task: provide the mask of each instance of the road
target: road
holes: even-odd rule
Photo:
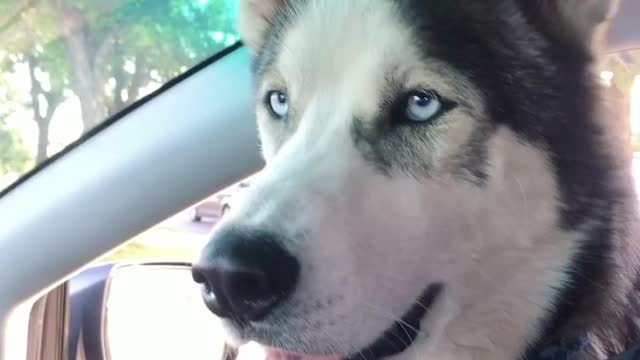
[[[191,221],[188,209],[173,216],[144,232],[136,237],[135,241],[149,246],[158,247],[192,249],[197,252],[206,245],[209,233],[217,221],[217,219],[209,220],[204,220],[198,223]]]
[[[159,226],[162,227],[181,232],[194,233],[192,234],[204,235],[208,234],[217,221],[219,219],[211,219],[213,220],[206,219],[198,223],[191,221],[189,213],[189,208],[183,211],[162,222]]]

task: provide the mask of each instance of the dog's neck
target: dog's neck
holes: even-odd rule
[[[572,360],[579,359],[583,360],[599,358],[603,354],[593,354],[597,351],[596,345],[592,344],[589,336],[586,335],[581,337],[552,339],[532,348],[521,358],[527,360]],[[640,359],[640,343],[637,345],[606,360],[635,360]],[[470,352],[463,353],[447,354],[442,354],[436,359],[443,360],[477,359],[477,355]],[[392,360],[415,360],[424,359],[423,355],[416,355],[421,352],[417,351],[410,354],[400,354]],[[492,354],[487,354],[487,359],[495,359]]]
[[[539,346],[534,348],[526,354],[524,358],[528,360],[566,360],[575,359],[577,355],[585,353],[589,347],[589,340],[587,336],[574,338],[558,339],[545,343],[544,343]]]
[[[588,336],[577,338],[560,339],[542,345],[527,353],[524,358],[527,360],[561,360],[584,359],[590,358],[593,349]],[[640,345],[638,345],[608,360],[635,360],[640,358]]]

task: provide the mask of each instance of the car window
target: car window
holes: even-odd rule
[[[236,200],[250,188],[244,184],[249,184],[251,178],[256,175],[252,175],[230,185],[214,194],[203,199],[126,242],[125,244],[96,260],[94,264],[138,260],[147,261],[160,260],[183,261],[189,262],[195,260],[206,243],[208,234],[216,224],[234,208]]]
[[[623,115],[625,117],[621,122],[629,127],[631,145],[634,153],[640,153],[640,50],[628,50],[609,54],[603,64],[601,75],[604,83],[608,88],[614,99],[619,99],[626,111]]]
[[[0,3],[0,124],[0,192],[111,116],[116,114],[205,59],[233,44],[239,39],[235,29],[236,0],[77,0],[37,1],[5,0]]]

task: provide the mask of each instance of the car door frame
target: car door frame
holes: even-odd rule
[[[29,318],[27,346],[27,360],[68,360],[68,355],[67,342],[69,325],[68,318],[68,288],[67,283],[62,283],[36,301],[31,308]]]
[[[256,172],[262,167],[255,118],[250,51],[239,43],[197,66],[107,122],[16,186],[2,193],[0,199],[0,219],[4,220],[0,232],[0,283],[4,284],[0,297],[0,354],[4,354],[8,315],[24,299],[47,292],[63,282],[92,260],[113,249],[129,239],[211,194]],[[64,261],[52,255],[64,250]],[[38,264],[36,272],[32,264]]]

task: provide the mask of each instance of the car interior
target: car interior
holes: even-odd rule
[[[213,345],[191,335],[199,332],[188,330],[219,326],[213,316],[203,316],[204,306],[174,321],[175,329],[152,328],[153,315],[163,311],[148,307],[158,287],[140,288],[139,283],[151,284],[156,275],[170,288],[172,306],[183,308],[200,301],[195,283],[193,289],[182,289],[190,279],[185,259],[176,260],[167,255],[168,260],[110,262],[107,267],[94,267],[91,273],[85,271],[97,260],[128,243],[133,238],[219,191],[259,171],[263,164],[259,152],[254,115],[250,52],[239,39],[191,65],[127,106],[100,120],[99,124],[64,146],[52,156],[0,188],[0,359],[56,359],[203,358],[218,359],[230,356],[223,340]],[[633,131],[640,126],[640,46],[640,0],[623,0],[618,15],[611,24],[607,38],[607,62],[603,65],[602,80],[612,82],[610,74],[624,70],[635,71],[635,96],[629,100]],[[92,289],[99,292],[79,294],[77,299],[91,303],[98,326],[100,355],[88,355],[86,334],[70,318],[74,299],[68,295],[79,289]],[[0,16],[0,31],[15,31],[34,14],[13,11]],[[183,335],[184,339],[171,336],[180,345],[163,347],[165,353],[137,352],[152,348],[149,344],[170,342],[167,331]],[[119,306],[128,307],[128,311],[139,314],[138,322],[105,315]],[[0,47],[0,60],[10,59],[9,40]],[[171,353],[172,349],[195,345],[201,346],[192,353]],[[32,44],[22,48],[24,53],[38,53],[37,45]],[[140,341],[128,351],[125,344],[137,335]],[[130,336],[110,329],[126,329],[132,331]],[[258,359],[260,355],[246,355],[247,360]],[[21,1],[29,9],[33,2]],[[118,7],[122,1],[114,1],[112,7]],[[639,133],[632,132],[632,141]],[[206,233],[197,236],[206,240]]]

